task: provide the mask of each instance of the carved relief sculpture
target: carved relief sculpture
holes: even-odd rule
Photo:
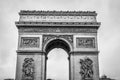
[[[95,38],[76,38],[76,43],[77,43],[76,47],[79,48],[95,48]]]
[[[24,60],[22,72],[23,72],[22,79],[23,80],[34,80],[34,62],[33,58],[25,58]]]
[[[39,38],[40,37],[21,37],[21,42],[20,47],[28,48],[31,47],[37,47],[38,49],[39,45],[39,41],[40,43]]]
[[[46,42],[53,38],[54,40],[54,38],[57,39],[64,39],[70,42],[71,45],[73,42],[73,36],[71,35],[43,35],[43,45],[46,43],[48,43]]]
[[[93,62],[90,58],[86,58],[83,60],[84,59],[80,59],[80,65],[81,63],[80,72],[82,79],[83,80],[92,80],[93,78],[93,73],[94,75],[93,68]]]

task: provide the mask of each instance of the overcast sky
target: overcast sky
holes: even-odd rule
[[[99,27],[98,36],[98,43],[100,52],[99,55],[99,61],[100,75],[106,74],[109,77],[114,78],[118,80],[120,80],[120,0],[0,0],[0,80],[4,79],[5,78],[13,78],[15,77],[16,61],[16,53],[18,38],[18,34],[17,29],[14,22],[17,21],[18,21],[19,17],[18,12],[21,10],[70,10],[95,11],[98,13],[97,20],[102,23],[100,29]],[[59,52],[64,53],[65,53],[63,50],[59,49]],[[55,50],[51,51],[53,52],[57,51]]]

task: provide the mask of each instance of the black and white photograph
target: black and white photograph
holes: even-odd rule
[[[0,80],[120,80],[120,23],[120,0],[0,0]]]

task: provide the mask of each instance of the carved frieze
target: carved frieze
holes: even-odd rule
[[[22,68],[22,72],[23,72],[22,76],[22,80],[34,80],[34,62],[33,58],[25,58],[24,61]]]
[[[26,22],[24,21],[30,21],[43,22],[59,22],[57,21],[61,22],[65,21],[63,22],[74,22],[72,21],[76,22],[80,22],[78,21],[83,22],[96,22],[96,20],[94,16],[48,16],[34,15],[36,16],[30,15],[26,15],[28,16],[24,15],[23,17],[23,14],[20,18],[20,21],[24,22],[22,21]]]
[[[96,18],[95,18],[97,14],[96,12],[92,12],[88,11],[84,12],[86,11],[82,12],[84,11],[20,11],[19,15],[20,13],[20,19],[19,20],[23,22],[24,20],[24,22],[27,21],[42,22],[74,22],[72,21],[76,22],[80,22],[78,21],[83,22],[96,22]]]
[[[39,48],[39,44],[40,42],[39,37],[21,37],[21,40],[20,47],[25,48]]]
[[[43,45],[47,43],[47,41],[49,41],[51,39],[63,39],[67,40],[70,44],[73,44],[73,35],[43,35]]]
[[[97,31],[97,29],[89,28],[53,28],[47,27],[49,28],[20,28],[19,31],[21,33],[96,33]]]
[[[91,38],[81,37],[77,37],[76,40],[76,47],[79,48],[95,48],[95,38]]]
[[[80,65],[81,65],[80,69],[80,73],[82,80],[93,80],[93,73],[94,75],[93,68],[93,61],[89,58],[88,57],[84,59],[80,59]]]

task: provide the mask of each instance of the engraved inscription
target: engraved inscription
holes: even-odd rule
[[[22,80],[34,80],[34,62],[33,58],[25,58],[24,61],[22,71],[23,72],[22,76]]]
[[[39,37],[21,37],[21,42],[20,47],[29,48],[35,48],[33,47],[39,48],[39,42],[40,44]]]
[[[83,80],[92,80],[93,78],[93,73],[94,75],[93,70],[93,61],[89,58],[88,57],[86,58],[83,60],[84,59],[80,59],[80,65],[81,63],[80,72],[82,79]]]
[[[95,38],[82,38],[78,37],[77,39],[76,37],[76,47],[79,48],[95,48]]]

